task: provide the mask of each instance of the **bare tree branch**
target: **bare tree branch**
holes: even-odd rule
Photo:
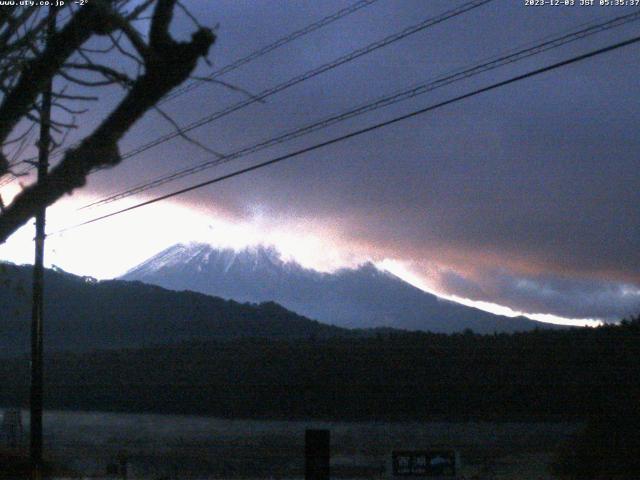
[[[243,88],[222,80],[213,78],[192,75],[190,78],[195,80],[217,84],[234,91],[241,93],[245,95],[251,99],[259,103],[265,104],[266,102],[263,98],[259,98],[258,96]]]
[[[66,63],[63,67],[74,69],[91,71],[99,73],[106,79],[110,79],[126,85],[133,83],[133,80],[127,75],[112,68],[103,65],[92,63],[81,64],[75,63]]]
[[[190,42],[178,42],[172,39],[168,31],[176,0],[157,0],[151,24],[147,56],[144,60],[144,73],[131,82],[131,87],[121,101],[100,125],[74,148],[68,150],[61,160],[41,182],[26,187],[0,215],[0,244],[16,230],[27,222],[40,208],[50,205],[63,196],[84,185],[88,174],[94,169],[118,164],[121,160],[118,148],[118,141],[147,111],[153,108],[164,95],[187,79],[195,68],[199,59],[205,57],[216,38],[210,29],[202,28],[194,33]],[[17,122],[33,104],[41,88],[42,78],[49,78],[60,71],[70,55],[80,47],[92,34],[110,35],[114,28],[119,29],[121,16],[112,9],[106,10],[107,3],[96,0],[93,8],[79,10],[38,58],[31,62],[29,70],[24,73],[17,85],[24,85],[27,78],[37,82],[24,93],[10,91],[0,106],[0,140],[6,138]],[[71,97],[65,94],[58,94],[58,98]],[[11,107],[19,109],[16,113],[12,113]]]
[[[17,83],[5,97],[0,105],[0,144],[4,141],[27,110],[34,104],[37,97],[44,88],[46,84],[60,69],[67,58],[94,33],[103,32],[106,26],[100,21],[105,18],[101,9],[96,6],[101,2],[90,2],[85,8],[80,9],[76,15],[65,25],[63,29],[53,35],[46,49],[39,57],[34,59],[27,64]]]
[[[153,3],[156,0],[146,0],[139,5],[130,13],[125,16],[128,21],[132,21],[140,18],[140,15],[146,11]]]
[[[156,105],[153,108],[175,128],[177,134],[182,138],[188,142],[200,148],[206,152],[215,156],[220,159],[225,157],[224,155],[208,147],[185,133],[176,121],[168,114],[166,112]]]

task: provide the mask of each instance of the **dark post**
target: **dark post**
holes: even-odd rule
[[[35,254],[33,273],[33,293],[31,333],[31,381],[30,404],[30,454],[32,469],[32,479],[38,480],[42,477],[43,437],[42,426],[43,404],[43,268],[45,232],[45,208],[41,208],[36,215]],[[49,152],[51,141],[50,122],[52,95],[52,84],[50,80],[42,94],[42,102],[40,116],[40,122],[39,155],[37,168],[38,176],[38,182],[42,182],[47,175]],[[55,32],[55,7],[49,6],[48,34],[49,38]]]
[[[307,429],[305,433],[305,480],[329,480],[330,474],[330,430],[317,430]]]

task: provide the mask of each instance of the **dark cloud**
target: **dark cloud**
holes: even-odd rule
[[[615,321],[635,315],[640,311],[640,289],[632,285],[613,282],[556,277],[549,275],[542,275],[534,277],[518,277],[504,271],[495,270],[483,272],[481,276],[468,278],[451,271],[442,273],[440,277],[441,287],[455,295],[479,301],[488,301],[516,308],[527,313],[547,313],[570,318],[599,318],[610,321]]]
[[[238,219],[250,219],[257,205],[274,218],[327,223],[338,226],[346,245],[359,245],[379,254],[420,262],[433,262],[460,273],[445,275],[441,283],[453,293],[508,305],[524,311],[563,315],[614,318],[638,306],[637,299],[622,294],[627,285],[640,286],[640,135],[640,113],[638,46],[631,47],[506,87],[385,129],[182,197],[182,202],[202,209],[223,210]],[[521,2],[499,1],[394,44],[195,131],[192,135],[218,151],[228,152],[330,114],[341,111],[409,85],[582,24],[619,15],[630,10],[599,7],[525,8]],[[255,93],[453,6],[451,1],[404,0],[400,2],[380,2],[230,74],[227,80]],[[218,67],[348,4],[344,2],[242,1],[190,2],[201,23],[220,24],[218,43],[211,54]],[[153,193],[162,193],[416,109],[492,82],[629,37],[637,27],[636,23],[368,115],[166,187]],[[104,193],[210,158],[196,147],[175,140],[131,160],[115,171],[97,175],[90,185],[95,193]],[[208,85],[166,106],[182,124],[239,101],[243,95],[215,85]],[[150,116],[125,139],[123,152],[171,128],[156,116]],[[191,26],[182,18],[176,30],[186,32]]]

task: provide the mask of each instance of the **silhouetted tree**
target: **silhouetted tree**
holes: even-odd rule
[[[80,113],[75,104],[96,98],[86,91],[118,83],[126,88],[123,98],[95,129],[66,151],[44,181],[24,188],[0,214],[0,244],[29,220],[40,208],[50,205],[63,196],[84,185],[88,174],[94,169],[115,166],[121,161],[117,143],[129,129],[166,94],[186,80],[195,68],[199,59],[206,56],[215,38],[210,28],[198,27],[188,42],[178,42],[168,32],[178,0],[146,0],[139,2],[116,0],[92,0],[79,7],[70,2],[58,12],[70,14],[58,22],[59,26],[51,35],[47,34],[47,10],[36,7],[0,6],[0,151],[0,175],[11,174],[15,164],[10,161],[8,150],[18,148],[39,119],[39,108],[37,100],[51,79],[61,76],[68,84],[80,88],[80,94],[59,88],[53,95],[53,102],[71,114]],[[87,47],[87,43],[96,36],[110,41],[110,47],[101,50]],[[135,22],[151,11],[147,36],[138,31]],[[52,128],[62,136],[65,130],[74,127],[74,123],[52,122]],[[126,62],[133,63],[134,68],[123,68]],[[60,137],[53,147],[60,147],[63,143]]]

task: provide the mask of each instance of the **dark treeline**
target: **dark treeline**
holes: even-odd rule
[[[174,291],[143,283],[117,280],[96,281],[90,277],[81,277],[57,270],[47,269],[45,273],[45,313],[44,332],[47,351],[62,351],[87,352],[98,349],[142,348],[188,341],[215,341],[246,337],[274,338],[292,340],[312,337],[323,338],[368,336],[375,332],[368,330],[348,329],[326,324],[304,317],[274,302],[255,304],[237,302],[190,291]],[[30,352],[30,334],[32,267],[0,263],[0,358],[13,357]],[[478,311],[478,321],[484,331],[503,331],[510,320],[504,317],[497,321],[489,321]],[[449,324],[450,331],[461,330],[461,326],[469,323],[435,315],[430,320],[441,325]],[[531,325],[520,319],[513,319],[514,328],[530,329]],[[384,310],[384,296],[378,294],[380,309]],[[474,311],[465,308],[466,316]]]
[[[248,336],[271,338],[305,338],[311,335],[322,337],[357,335],[361,333],[321,323],[296,314],[275,303],[247,304],[187,291],[179,292],[137,282],[128,282],[113,280],[97,282],[89,277],[80,277],[59,271],[45,270],[45,347],[50,351],[89,351],[97,349],[135,348],[192,340],[228,339]],[[17,356],[29,352],[30,332],[32,267],[0,263],[0,357]]]
[[[267,418],[404,419],[448,418],[525,419],[584,418],[632,408],[640,395],[640,318],[619,325],[590,329],[548,330],[514,334],[480,335],[382,332],[367,338],[248,339],[244,338],[138,349],[107,350],[90,353],[58,353],[46,358],[46,406],[50,408],[152,412]],[[28,395],[28,362],[26,358],[0,361],[0,403],[25,406]]]

